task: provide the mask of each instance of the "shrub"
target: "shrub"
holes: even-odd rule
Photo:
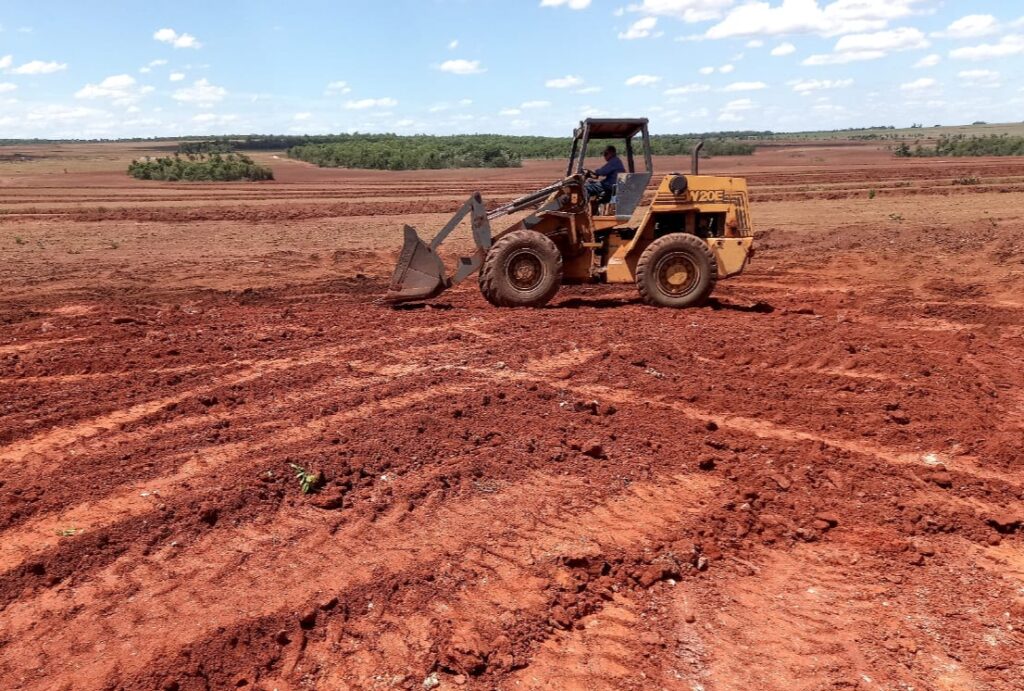
[[[269,168],[258,165],[245,155],[232,153],[225,155],[215,154],[190,154],[184,158],[178,155],[153,159],[133,160],[128,169],[128,174],[138,179],[149,180],[176,181],[230,181],[245,180],[250,181],[273,180],[273,173]]]

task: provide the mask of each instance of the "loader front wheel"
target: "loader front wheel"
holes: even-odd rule
[[[479,277],[480,289],[486,299],[494,305],[503,307],[542,306],[551,300],[560,287],[562,276],[562,259],[560,251],[552,240],[539,232],[527,230],[517,230],[500,237],[492,246],[486,255]]]
[[[672,233],[653,241],[642,253],[636,268],[636,281],[640,295],[647,304],[666,307],[683,308],[702,304],[713,291],[717,278],[717,261],[704,240],[693,235],[682,233]]]

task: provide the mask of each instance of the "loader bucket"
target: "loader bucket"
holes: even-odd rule
[[[449,286],[445,275],[445,268],[441,260],[431,248],[419,238],[414,228],[404,225],[404,242],[385,300],[389,302],[396,303],[429,299],[444,291]]]

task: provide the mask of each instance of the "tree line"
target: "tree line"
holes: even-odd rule
[[[454,168],[485,168],[520,167],[525,159],[556,159],[566,157],[571,150],[572,138],[503,135],[403,136],[392,134],[346,134],[327,137],[290,146],[287,153],[289,157],[309,162],[324,167],[335,167],[398,170]],[[697,142],[698,137],[679,135],[655,135],[651,137],[652,152],[656,155],[685,155],[690,153]],[[751,155],[756,147],[753,143],[719,137],[706,140],[702,155],[706,157],[717,155]],[[587,154],[596,156],[608,141],[592,141]]]
[[[128,174],[138,179],[169,181],[230,181],[245,180],[250,181],[273,180],[273,174],[270,168],[256,164],[251,158],[239,153],[222,154],[218,153],[206,154],[199,153],[155,158],[146,157],[140,160],[133,160],[128,168]]]
[[[912,147],[903,142],[893,150],[896,157],[961,157],[984,156],[1024,156],[1024,137],[1006,135],[968,136],[967,135],[940,136],[933,146],[926,146],[918,142]]]

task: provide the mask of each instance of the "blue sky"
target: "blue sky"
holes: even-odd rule
[[[649,116],[655,133],[743,129],[786,131],[888,124],[959,124],[976,120],[1004,122],[1024,120],[1024,4],[1017,0],[633,0],[377,0],[262,2],[180,0],[175,2],[8,2],[0,7],[0,137],[103,137],[235,133],[313,133],[357,131],[565,134],[584,116]]]

